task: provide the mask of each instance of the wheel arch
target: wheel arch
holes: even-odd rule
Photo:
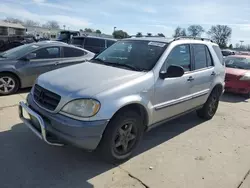
[[[3,74],[9,74],[13,76],[17,79],[19,86],[20,89],[22,87],[22,83],[20,78],[15,72],[9,71],[2,71],[1,70],[0,75]]]

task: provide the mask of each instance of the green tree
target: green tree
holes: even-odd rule
[[[93,32],[93,29],[89,28],[85,28],[85,30],[83,31],[88,32]]]
[[[182,28],[178,26],[175,30],[173,36],[175,38],[183,36],[187,36],[186,33],[186,29],[184,28]]]
[[[187,30],[188,30],[188,35],[194,37],[200,37],[203,32],[205,32],[205,31],[202,26],[198,25],[190,25]]]
[[[97,34],[101,34],[102,33],[99,29],[97,30],[96,31]]]
[[[116,39],[120,39],[127,38],[129,37],[128,33],[122,30],[115,30],[112,35],[114,35],[112,36]]]
[[[152,33],[147,33],[147,36],[150,37],[152,36]]]
[[[229,46],[229,49],[233,49],[233,45],[231,43]]]
[[[136,35],[136,37],[142,37],[143,36],[141,32],[138,32]]]
[[[226,25],[215,25],[217,26],[212,26],[208,32],[207,34],[211,37],[211,39],[217,43],[221,48],[225,48],[226,47],[228,42],[231,37],[232,33],[232,29]]]
[[[162,33],[158,33],[157,36],[161,37],[165,37],[166,36]]]

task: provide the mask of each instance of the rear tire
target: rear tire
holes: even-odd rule
[[[201,109],[200,109],[196,111],[198,116],[199,117],[203,119],[208,120],[212,119],[216,112],[218,108],[220,96],[221,94],[220,90],[217,88],[215,88],[211,93],[206,102]]]
[[[0,73],[0,95],[9,95],[15,93],[16,93],[20,86],[19,81],[17,77],[11,74],[7,73]]]
[[[120,163],[130,158],[142,137],[144,131],[143,122],[141,116],[134,111],[130,110],[128,111],[121,111],[112,118],[107,127],[103,135],[103,137],[98,147],[98,150],[102,158],[108,162],[113,163]]]

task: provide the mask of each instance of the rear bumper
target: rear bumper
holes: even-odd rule
[[[250,82],[242,81],[229,81],[225,83],[225,91],[229,92],[242,94],[246,94],[250,93]]]
[[[65,144],[70,144],[75,146],[81,148],[88,150],[94,150],[98,145],[102,137],[104,131],[109,120],[91,121],[82,121],[69,118],[60,114],[56,114],[50,113],[40,108],[35,104],[31,95],[28,96],[27,100],[28,104],[23,103],[25,102],[20,102],[19,107],[19,115],[20,119],[24,122],[27,127],[31,129],[33,133],[48,144],[56,146],[61,146]],[[31,118],[25,118],[23,113],[25,110]]]

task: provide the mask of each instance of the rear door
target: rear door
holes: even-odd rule
[[[94,38],[86,38],[85,41],[84,45],[84,49],[88,50],[94,53],[98,54],[104,50],[105,48],[105,41],[104,39]]]
[[[39,75],[46,72],[56,69],[58,64],[59,64],[61,57],[61,51],[60,47],[56,46],[52,46],[54,47],[46,47],[38,49],[32,52],[33,54],[34,52],[35,56],[34,58],[29,60],[30,61],[25,61],[21,62],[20,67],[18,67],[19,70],[23,76],[24,80],[24,82],[31,86]]]
[[[192,44],[193,64],[193,70],[191,75],[193,79],[191,82],[192,82],[191,93],[193,100],[192,98],[192,103],[193,107],[195,107],[204,104],[206,101],[213,83],[214,79],[216,78],[216,74],[214,66],[214,62],[213,62],[211,54],[208,47],[206,45],[202,44]]]

